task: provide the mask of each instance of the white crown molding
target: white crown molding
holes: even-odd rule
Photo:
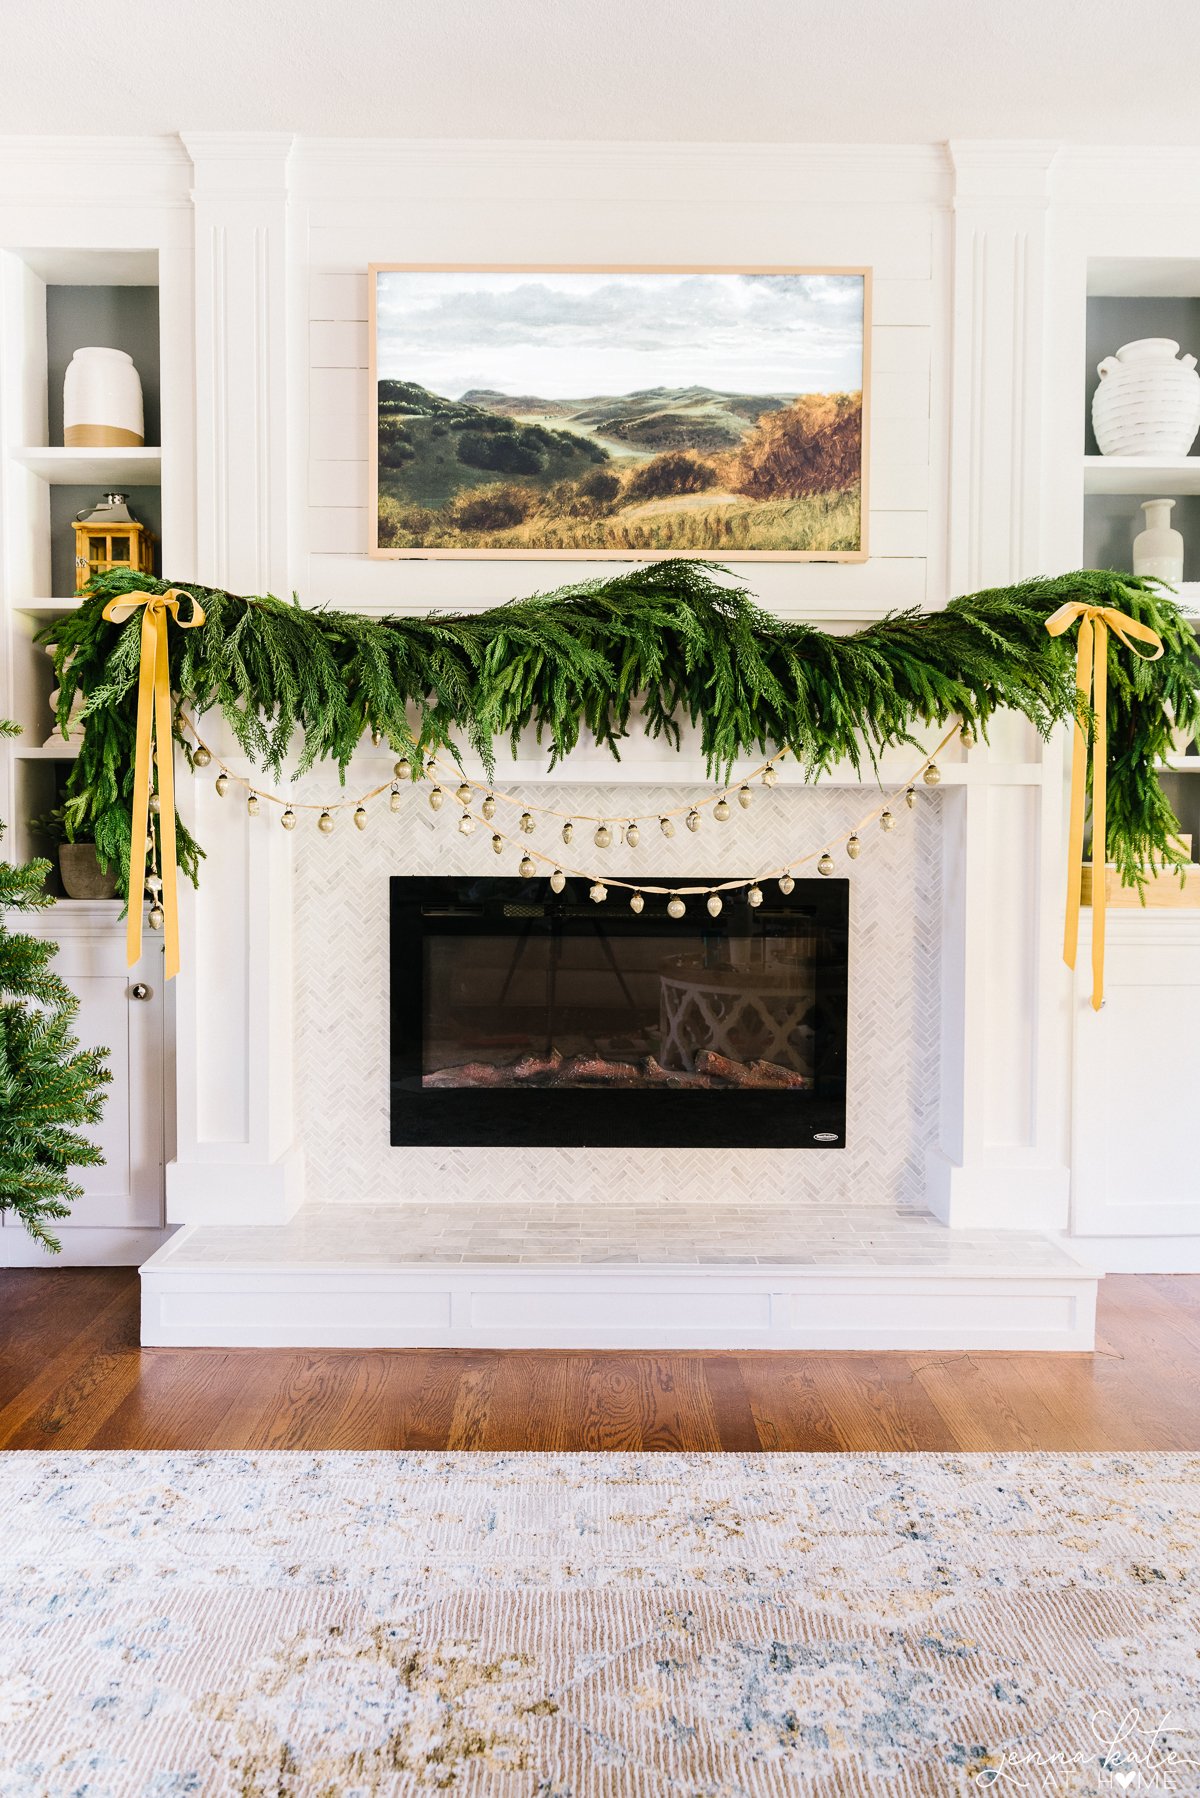
[[[943,144],[845,145],[694,142],[598,142],[578,140],[342,139],[299,138],[292,166],[294,190],[310,198],[345,196],[396,199],[397,183],[467,183],[476,190],[481,182],[543,180],[551,170],[557,180],[579,184],[581,196],[602,194],[611,179],[614,192],[627,197],[631,167],[643,173],[650,191],[656,181],[675,186],[714,180],[729,182],[731,174],[753,182],[756,199],[931,203],[948,202],[950,166]]]
[[[947,148],[954,175],[955,206],[970,204],[1019,203],[1048,205],[1051,170],[1062,148],[1056,142],[1035,140],[950,140]]]
[[[289,167],[295,143],[292,133],[251,133],[181,132],[180,141],[190,160],[193,172],[193,196],[198,200],[236,200],[272,203],[286,195],[289,185]]]

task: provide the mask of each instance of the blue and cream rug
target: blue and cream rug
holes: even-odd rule
[[[907,1798],[986,1791],[1016,1794],[1200,1793],[1200,1457],[1176,1455],[813,1456],[80,1453],[0,1457],[0,1791],[4,1798],[350,1798],[442,1792],[482,1798]]]

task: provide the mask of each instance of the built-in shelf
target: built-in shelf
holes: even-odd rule
[[[12,609],[15,613],[42,622],[66,616],[78,610],[84,601],[81,595],[68,598],[42,597],[25,599],[14,604]]]
[[[84,449],[38,446],[28,446],[13,450],[14,459],[51,485],[78,485],[91,484],[121,488],[161,485],[162,476],[162,453],[158,447],[114,449]]]
[[[21,761],[72,761],[78,757],[79,744],[57,739],[53,744],[40,746],[24,745],[19,742],[13,746],[14,758]]]
[[[1200,455],[1160,459],[1091,455],[1084,457],[1084,493],[1125,495],[1170,496],[1200,494]]]

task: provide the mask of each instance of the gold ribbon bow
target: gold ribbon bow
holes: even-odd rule
[[[204,623],[205,613],[191,595],[173,588],[163,594],[131,593],[112,600],[104,607],[103,619],[123,624],[141,606],[142,617],[128,897],[127,960],[130,968],[141,958],[143,910],[150,794],[153,782],[153,744],[158,746],[162,896],[164,920],[165,977],[170,980],[179,970],[179,943],[173,748],[168,648],[168,615],[182,628],[193,628]],[[179,617],[180,600],[190,604],[191,617]]]
[[[1092,749],[1092,968],[1093,974],[1092,1009],[1099,1011],[1103,1001],[1106,907],[1107,672],[1109,631],[1142,660],[1154,661],[1163,655],[1162,639],[1153,629],[1112,607],[1071,600],[1058,608],[1045,622],[1051,636],[1062,636],[1075,622],[1079,623],[1076,675],[1078,694],[1073,745],[1064,959],[1072,970],[1076,964],[1081,896],[1088,746],[1087,709],[1090,702],[1095,722]],[[1137,647],[1140,642],[1152,646],[1149,655]]]

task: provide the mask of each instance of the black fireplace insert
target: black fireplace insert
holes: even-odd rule
[[[621,887],[597,906],[583,880],[570,879],[557,896],[546,881],[461,876],[391,879],[391,1140],[394,1145],[842,1147],[845,1128],[848,882],[832,879],[798,881],[786,896],[771,882],[758,909],[732,891],[714,919],[700,896],[689,898],[683,919],[671,919],[662,896],[647,897],[639,914]],[[709,885],[715,877],[693,876],[678,885]]]

